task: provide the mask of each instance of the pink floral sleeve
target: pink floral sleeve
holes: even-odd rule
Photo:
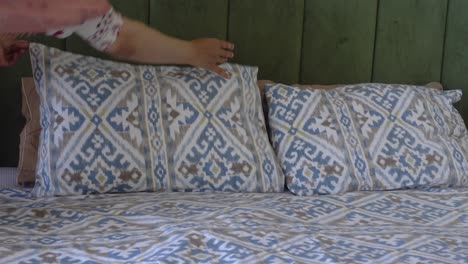
[[[107,13],[102,16],[96,18],[90,19],[86,21],[80,25],[62,28],[57,30],[53,30],[46,33],[49,35],[54,36],[60,38],[65,38],[75,33],[85,40],[91,45],[98,50],[104,51],[110,47],[116,40],[120,32],[123,22],[122,15],[115,11],[111,8]]]
[[[123,24],[122,16],[118,12],[114,11],[107,0],[0,0],[0,36],[6,33],[12,36],[26,34],[44,33],[61,38],[67,37],[74,33],[86,40],[94,47],[99,50],[105,50],[111,46],[116,40]]]
[[[0,0],[0,34],[5,33],[43,33],[55,28],[61,28],[80,24],[90,19],[102,16],[112,8],[108,0]]]

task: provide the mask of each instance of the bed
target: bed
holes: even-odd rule
[[[32,66],[26,58],[15,67],[0,70],[1,93],[0,118],[10,129],[1,129],[0,178],[0,263],[468,263],[468,168],[463,156],[467,149],[466,126],[466,96],[462,98],[457,111],[451,108],[448,115],[433,115],[428,107],[418,116],[418,104],[408,112],[409,120],[420,127],[426,121],[424,113],[431,112],[433,129],[414,137],[414,143],[426,136],[431,139],[437,131],[448,139],[444,148],[439,148],[440,140],[421,150],[426,156],[419,160],[410,147],[402,151],[409,159],[383,160],[385,168],[418,167],[413,174],[405,175],[397,190],[386,186],[384,170],[368,185],[359,170],[363,164],[344,157],[323,156],[321,152],[307,160],[308,152],[294,152],[291,156],[316,163],[301,171],[288,163],[291,159],[282,149],[281,127],[295,127],[271,112],[286,100],[273,100],[276,94],[300,95],[310,99],[336,95],[334,88],[343,85],[296,87],[284,86],[278,83],[312,83],[317,84],[372,83],[361,87],[349,86],[345,92],[369,94],[369,87],[390,93],[385,99],[399,97],[430,98],[444,95],[443,101],[459,101],[462,94],[455,91],[441,91],[442,85],[426,87],[418,86],[378,85],[373,83],[407,83],[421,85],[434,81],[442,83],[446,90],[468,87],[466,77],[467,53],[458,46],[466,46],[466,31],[458,26],[467,19],[461,10],[468,6],[465,2],[402,0],[360,1],[338,0],[329,1],[213,0],[116,1],[112,4],[123,13],[178,37],[187,38],[210,36],[230,39],[237,44],[236,63],[259,66],[258,78],[276,81],[259,93],[245,90],[238,93],[245,97],[243,122],[261,123],[261,130],[235,133],[255,139],[255,150],[260,153],[272,144],[286,177],[275,177],[280,170],[271,164],[252,165],[264,182],[248,182],[240,190],[199,192],[191,188],[176,188],[163,180],[151,182],[151,189],[143,180],[122,190],[109,188],[100,183],[86,185],[72,177],[73,185],[51,183],[46,170],[49,165],[67,180],[76,160],[101,169],[103,163],[94,164],[73,151],[80,144],[72,142],[74,136],[94,140],[95,133],[83,133],[94,124],[108,122],[102,135],[113,129],[109,122],[128,107],[126,99],[118,103],[126,106],[109,110],[108,117],[90,116],[87,127],[69,123],[66,132],[73,128],[83,134],[67,134],[56,148],[45,136],[40,144],[49,144],[53,158],[46,159],[46,147],[38,146],[39,117],[39,100],[18,102],[35,89],[32,79],[23,82],[23,90],[18,89],[24,76],[35,76],[37,86],[53,86],[42,79],[38,64],[63,66],[76,56],[49,49],[53,47],[76,53],[104,57],[76,39],[65,40],[34,39],[49,46],[33,45]],[[119,157],[132,154],[125,162],[134,166],[126,178],[156,176],[162,169],[146,161],[155,160],[164,165],[161,156],[148,156],[146,149],[134,147],[139,139],[126,134],[119,139],[127,144]],[[310,192],[299,179],[317,173],[321,175],[335,174],[354,179],[331,186],[328,182]],[[320,147],[333,154],[355,149],[356,142],[339,142],[329,136]],[[161,70],[118,64],[119,69],[134,69],[167,76],[185,76],[186,70],[169,68]],[[35,189],[16,186],[17,174],[23,172],[27,165],[27,177],[39,180]],[[169,158],[164,169],[173,172],[194,169]],[[97,60],[79,58],[71,68],[91,69]],[[221,163],[204,163],[204,169],[213,174],[226,169]],[[412,176],[422,183],[433,182],[436,187],[406,185]],[[226,66],[235,68],[251,77],[258,72],[247,66]],[[179,140],[189,147],[195,137],[184,138],[176,133],[172,144]],[[417,176],[425,169],[437,180]],[[175,147],[165,156],[176,157],[181,150]],[[341,161],[354,169],[355,173],[336,165]],[[146,89],[152,85],[144,82],[147,74],[137,81]],[[81,113],[81,106],[61,113]],[[54,76],[57,83],[67,86],[67,80]],[[442,166],[441,157],[449,157],[450,162]],[[375,132],[374,143],[385,137]],[[210,23],[200,23],[200,17],[209,17]],[[41,162],[29,159],[25,155],[38,156]],[[120,124],[115,126],[119,133],[126,133]],[[55,57],[48,60],[42,57],[51,52]],[[230,113],[222,109],[220,121]],[[394,121],[403,119],[390,115],[385,118]],[[53,104],[45,93],[41,100]],[[36,127],[28,127],[32,118],[36,120]],[[50,77],[64,67],[46,73]],[[269,159],[257,154],[255,161]],[[77,102],[82,94],[71,94]],[[122,83],[121,91],[132,90]],[[292,119],[312,120],[311,116]],[[135,92],[135,98],[148,98]],[[86,178],[92,172],[86,171],[81,176]],[[422,41],[432,45],[418,47]],[[320,127],[321,131],[329,131],[330,127]],[[339,103],[329,109],[339,110]],[[190,185],[194,180],[190,178],[184,184]],[[146,134],[143,140],[155,139]],[[24,122],[21,111],[28,126],[23,130]],[[418,93],[405,93],[412,88]],[[201,114],[213,118],[208,111]],[[216,159],[231,155],[224,153]],[[333,166],[322,166],[331,161]],[[309,108],[312,101],[303,104]]]
[[[468,189],[441,189],[359,193],[322,197],[300,197],[289,194],[254,194],[148,193],[52,198],[37,200],[30,199],[28,190],[4,189],[0,191],[1,222],[0,229],[0,263],[468,263]]]
[[[7,188],[12,188],[16,187],[17,181],[16,182],[17,172],[17,168],[0,168],[0,188],[4,189]]]

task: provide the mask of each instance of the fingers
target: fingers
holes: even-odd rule
[[[235,47],[233,43],[228,42],[226,41],[220,40],[219,39],[221,48],[216,62],[218,65],[221,64],[226,63],[230,58],[231,60],[234,56],[234,52],[233,51]],[[215,66],[211,68],[213,71],[227,79],[231,78],[231,74],[222,69],[218,66]]]
[[[227,58],[219,57],[218,56],[216,63],[216,64],[220,65],[218,64],[223,64],[227,62],[229,60]]]
[[[11,65],[15,64],[20,57],[26,52],[28,45],[26,41],[25,43],[15,43],[16,44],[8,48],[4,54],[5,54],[5,58],[7,63],[7,65]]]
[[[234,44],[226,41],[220,40],[219,39],[220,45],[220,51],[219,56],[223,58],[230,59],[232,59],[234,56],[233,49],[234,51]]]
[[[15,64],[19,59],[21,55],[17,53],[15,54],[14,54],[6,59],[8,60],[7,62],[9,66],[11,66]]]
[[[231,74],[227,72],[221,68],[217,66],[214,66],[209,69],[216,73],[222,76],[227,79],[231,78]]]
[[[232,74],[230,74],[218,66],[219,65],[225,63],[234,57],[234,44],[223,40],[212,38],[206,38],[202,39],[196,39],[192,41],[193,46],[194,48],[195,54],[190,63],[192,66],[201,67],[208,69],[216,73],[225,78],[230,78]]]
[[[221,50],[219,54],[219,55],[221,58],[232,59],[234,57],[234,53],[230,51],[222,50]]]
[[[30,44],[26,41],[14,41],[14,43],[10,43],[7,47],[4,48],[0,46],[0,66],[10,66],[16,63],[19,59],[26,51],[29,45]]]
[[[24,52],[23,50],[23,52],[19,52],[12,54],[9,56],[7,56],[7,62],[9,66],[13,65],[17,62]]]
[[[25,47],[21,46],[17,46],[15,45],[13,46],[12,46],[8,48],[7,48],[5,53],[8,55],[18,53],[23,53],[27,50],[27,46]]]
[[[233,51],[235,47],[234,48],[234,44],[226,41],[220,40],[221,48],[226,50]]]

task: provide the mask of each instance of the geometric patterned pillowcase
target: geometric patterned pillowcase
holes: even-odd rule
[[[461,91],[440,91],[423,87],[400,85],[372,84],[362,84],[346,86],[330,90],[303,89],[277,84],[266,87],[271,134],[274,148],[284,172],[288,189],[298,195],[335,194],[354,191],[389,190],[409,188],[447,186],[456,187],[468,187],[468,132],[462,119],[452,104],[460,100]]]
[[[100,193],[155,191],[219,191],[242,192],[281,192],[284,188],[284,176],[268,140],[259,92],[256,83],[257,68],[229,64],[222,66],[234,76],[230,79],[225,79],[204,69],[173,67],[158,67],[126,64],[73,54],[38,44],[31,44],[30,49],[34,79],[41,101],[41,136],[35,186],[33,192],[34,196],[73,195]]]

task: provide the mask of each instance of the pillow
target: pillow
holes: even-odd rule
[[[323,85],[311,84],[294,84],[293,87],[303,88],[304,89],[321,89],[328,90],[337,88],[341,86],[346,86],[343,84]],[[276,84],[275,82],[268,80],[260,80],[259,79],[258,84],[262,97],[266,100],[265,95],[265,86],[268,85]],[[432,83],[425,84],[424,87],[429,88],[440,90],[443,90],[443,86],[441,83],[435,82],[430,82]]]
[[[40,99],[35,87],[34,80],[32,77],[24,77],[22,80],[22,114],[26,121],[20,136],[20,154],[18,166],[18,172],[16,180],[19,185],[26,186],[34,185],[35,179],[37,159],[37,152],[39,145],[39,141],[41,129],[40,120]],[[264,92],[263,88],[265,81],[260,80],[258,83],[262,99],[264,96]]]
[[[452,105],[461,98],[461,91],[440,91],[417,86],[374,84],[362,84],[345,86],[330,90],[303,89],[279,84],[266,85],[266,91],[272,142],[286,177],[287,186],[291,192],[300,195],[335,194],[353,191],[389,190],[405,188],[447,186],[468,186],[468,133],[461,117]]]
[[[33,193],[37,196],[65,195],[100,193],[149,191],[221,191],[244,192],[282,192],[284,187],[284,176],[275,158],[274,152],[268,141],[256,79],[257,68],[229,64],[222,66],[234,75],[228,80],[206,70],[192,68],[139,66],[108,61],[74,54],[32,43],[30,50],[35,81],[41,101],[41,139],[35,187]]]
[[[18,184],[23,185],[33,185],[35,180],[36,167],[37,161],[37,152],[41,128],[40,125],[39,103],[40,101],[39,96],[36,91],[33,78],[27,77],[22,79],[23,87],[23,114],[26,120],[26,124],[22,131],[20,139],[20,159],[17,180]],[[266,121],[268,121],[268,115],[267,111],[268,107],[266,103],[264,88],[265,84],[274,84],[274,82],[267,80],[260,80],[257,82],[262,97],[263,107]],[[344,85],[293,85],[307,89],[332,89]],[[442,84],[434,82],[425,85],[425,87],[443,90]],[[266,123],[267,129],[269,129],[269,125]]]
[[[37,161],[37,151],[39,143],[40,130],[40,121],[39,123],[40,115],[39,110],[40,100],[35,88],[34,82],[32,78],[22,78],[22,113],[26,121],[25,125],[20,135],[20,152],[17,174],[16,180],[18,185],[26,185],[33,184],[35,180],[35,173]]]
[[[267,85],[276,84],[276,83],[269,80],[259,80],[258,84],[262,98],[262,103],[266,122],[267,130],[270,135],[270,126],[268,122],[268,106],[265,94],[265,86]],[[328,85],[306,84],[296,84],[291,86],[296,87],[303,89],[319,89],[328,90],[337,88],[341,86],[346,86],[341,84]],[[424,85],[424,87],[436,89],[440,90],[444,90],[442,84],[435,82],[434,82]]]

